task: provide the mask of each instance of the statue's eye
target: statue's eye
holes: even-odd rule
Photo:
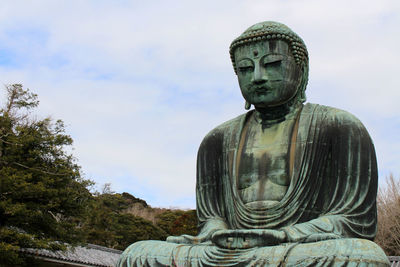
[[[263,64],[265,65],[263,66],[267,67],[272,66],[276,67],[280,65],[281,61],[280,60],[278,61],[267,62]]]
[[[245,59],[238,62],[238,70],[243,73],[251,71],[254,69],[254,66],[252,61],[247,59]]]
[[[267,55],[263,60],[263,65],[266,66],[279,66],[282,60],[283,60],[283,56],[281,55],[277,55],[271,54],[273,55]]]
[[[238,68],[240,72],[245,73],[243,72],[248,72],[253,70],[253,66],[239,66]]]

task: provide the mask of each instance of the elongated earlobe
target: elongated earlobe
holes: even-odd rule
[[[250,109],[251,105],[250,103],[246,101],[245,104],[245,109],[248,110]]]

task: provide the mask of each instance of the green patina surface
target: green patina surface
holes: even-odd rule
[[[195,236],[186,235],[167,238],[167,242],[153,241],[138,242],[128,247],[121,257],[120,266],[340,266],[388,266],[389,262],[381,249],[372,241],[376,233],[376,212],[377,168],[374,147],[367,131],[359,120],[347,112],[333,108],[314,104],[305,104],[305,93],[308,77],[308,52],[302,39],[283,24],[272,22],[262,22],[249,28],[231,44],[230,53],[234,68],[247,109],[254,106],[250,111],[213,129],[204,139],[199,148],[197,170],[197,213],[199,221],[199,234]]]

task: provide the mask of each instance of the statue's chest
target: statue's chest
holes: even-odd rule
[[[289,155],[290,143],[294,121],[290,119],[267,128],[264,128],[254,120],[250,120],[244,129],[241,138],[238,157],[238,176],[237,184],[239,191],[243,191],[246,196],[251,191],[250,195],[252,195],[249,200],[280,200],[284,195],[290,182],[289,167]]]

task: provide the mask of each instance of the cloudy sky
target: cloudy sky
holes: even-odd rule
[[[219,124],[244,112],[244,105],[228,54],[229,43],[251,25],[260,21],[273,20],[285,23],[301,36],[307,45],[310,56],[310,80],[307,92],[309,102],[338,107],[350,111],[362,120],[372,136],[376,147],[381,181],[390,173],[400,176],[400,31],[400,0],[367,1],[363,0],[260,0],[248,1],[226,0],[179,1],[69,0],[2,0],[0,4],[0,82],[4,84],[20,83],[38,94],[41,102],[38,111],[40,115],[64,120],[68,132],[74,139],[74,153],[86,176],[99,184],[110,183],[116,192],[127,192],[144,199],[152,206],[195,208],[195,165],[197,149],[205,134]]]

